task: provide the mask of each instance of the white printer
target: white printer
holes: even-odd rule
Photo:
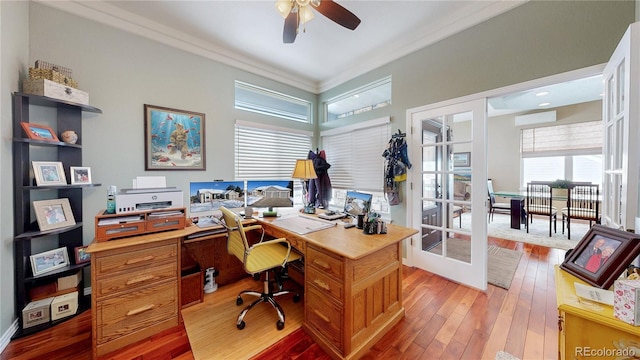
[[[173,187],[154,187],[152,188],[144,188],[122,189],[116,196],[116,214],[120,214],[170,208],[179,208],[183,207],[183,191]]]

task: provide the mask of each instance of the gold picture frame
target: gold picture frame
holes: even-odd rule
[[[55,199],[38,201],[33,201],[33,205],[38,225],[41,231],[46,231],[71,226],[76,224],[68,198]]]

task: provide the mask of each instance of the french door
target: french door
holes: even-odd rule
[[[627,30],[610,59],[603,72],[604,86],[603,113],[604,134],[605,134],[603,153],[602,224],[619,229],[640,231],[635,225],[638,208],[638,167],[640,159],[638,155],[638,141],[640,133],[640,90],[640,44],[640,23],[634,23]]]
[[[409,144],[411,152],[419,157],[410,174],[410,188],[407,202],[410,226],[421,231],[412,241],[411,248],[412,263],[417,267],[478,289],[485,290],[487,286],[487,233],[486,210],[487,189],[486,150],[486,99],[481,99],[431,109],[421,108],[407,111],[411,129]]]

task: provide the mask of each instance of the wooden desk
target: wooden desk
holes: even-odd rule
[[[357,359],[370,349],[380,338],[404,316],[402,293],[402,252],[401,241],[417,233],[416,230],[391,224],[387,225],[387,234],[365,235],[361,230],[354,227],[346,229],[340,225],[326,229],[302,235],[289,231],[277,225],[277,220],[273,218],[258,219],[270,236],[287,238],[293,246],[304,254],[305,270],[304,298],[305,310],[304,330],[332,357],[338,359]]]
[[[355,359],[361,356],[405,315],[402,300],[402,241],[416,233],[416,230],[391,224],[387,226],[388,234],[366,235],[356,228],[345,229],[341,226],[301,235],[279,227],[275,218],[251,220],[259,222],[270,236],[287,238],[295,248],[303,254],[305,263],[304,295],[305,319],[303,328],[328,354],[337,359]],[[181,267],[179,251],[181,243],[190,236],[204,230],[194,225],[183,229],[102,242],[93,242],[86,251],[92,256],[92,340],[94,359],[170,327],[175,326],[181,321],[179,308],[180,290],[179,271]],[[164,306],[145,304],[146,299],[162,299]]]

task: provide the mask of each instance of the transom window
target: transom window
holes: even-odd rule
[[[311,122],[311,117],[312,103],[308,101],[267,89],[239,81],[235,81],[235,108],[241,110],[253,112],[285,119],[302,122]]]
[[[340,95],[325,102],[325,121],[331,121],[366,112],[379,108],[387,106],[391,104],[392,86],[391,78],[390,76]]]

